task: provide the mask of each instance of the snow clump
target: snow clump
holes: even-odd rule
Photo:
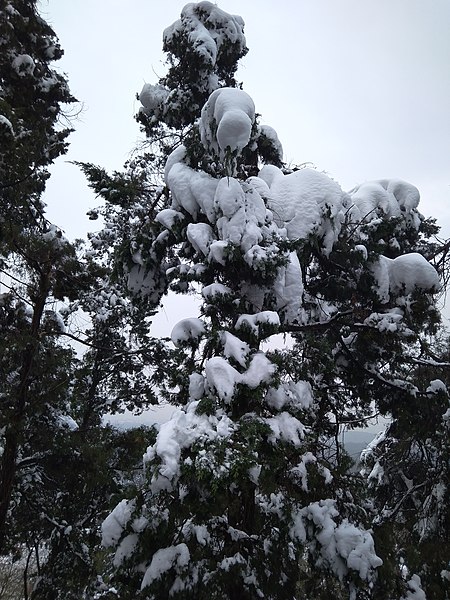
[[[382,216],[389,217],[401,217],[406,220],[407,224],[417,229],[420,224],[420,218],[419,214],[416,210],[420,200],[420,194],[416,187],[406,182],[396,179],[387,179],[370,182],[366,182],[356,187],[349,193],[351,198],[352,204],[351,214],[354,221],[359,222],[364,221],[369,222]]]
[[[288,240],[306,239],[312,234],[316,233],[322,238],[323,252],[328,255],[337,240],[346,211],[350,204],[348,195],[341,189],[339,185],[324,174],[312,169],[307,168],[298,170],[286,175],[277,167],[270,165],[266,165],[261,170],[258,177],[265,182],[269,190],[267,194],[268,206],[271,211],[278,226],[286,228]]]
[[[249,143],[253,124],[255,120],[255,106],[251,97],[245,92],[237,88],[222,88],[213,92],[202,110],[199,125],[201,141],[205,148],[213,150],[224,159],[227,148],[232,152],[240,152]]]
[[[440,286],[438,274],[434,267],[419,253],[408,253],[393,259],[388,258],[384,256],[380,256],[378,261],[372,266],[372,272],[375,280],[376,292],[382,303],[388,303],[391,294],[396,295],[409,294],[413,292],[417,289],[426,292],[437,292]]]

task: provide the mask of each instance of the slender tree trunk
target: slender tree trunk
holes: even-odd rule
[[[29,389],[33,362],[39,346],[39,334],[42,317],[50,287],[50,267],[41,273],[37,296],[34,307],[29,339],[28,343],[22,354],[22,364],[20,372],[20,380],[16,396],[15,409],[14,414],[5,435],[5,444],[1,462],[0,485],[0,553],[4,550],[6,538],[6,526],[17,467],[17,458],[25,423],[26,410],[29,403]]]

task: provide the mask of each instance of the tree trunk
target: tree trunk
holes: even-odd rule
[[[7,520],[17,467],[17,458],[25,423],[26,410],[29,403],[29,388],[33,361],[39,346],[39,334],[42,317],[50,287],[50,268],[41,271],[37,296],[34,307],[29,339],[28,343],[22,354],[22,364],[20,372],[20,380],[16,396],[15,409],[14,414],[5,434],[5,446],[1,462],[0,485],[0,554],[4,551],[5,547],[7,527]]]

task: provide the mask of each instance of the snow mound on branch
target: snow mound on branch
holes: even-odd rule
[[[158,579],[166,572],[173,568],[179,570],[186,566],[190,560],[190,555],[188,547],[185,543],[179,543],[181,544],[160,549],[153,555],[150,565],[146,571],[141,584],[141,590],[150,585],[154,581]]]
[[[216,189],[218,184],[218,180],[203,172],[196,171],[189,167],[182,161],[184,157],[184,153],[178,149],[170,155],[166,164],[165,173],[165,177],[167,185],[172,193],[172,202],[171,209],[175,210],[182,208],[196,219],[198,211],[205,215],[211,223],[215,222],[214,198]]]
[[[125,527],[130,520],[135,507],[135,500],[128,500],[124,499],[118,503],[118,504],[103,522],[101,527],[102,533],[102,545],[105,547],[115,546],[119,540]]]
[[[421,581],[420,577],[414,574],[408,582],[407,582],[409,589],[406,595],[400,599],[402,600],[427,600],[426,595],[423,590],[421,586]]]
[[[261,135],[265,137],[275,151],[278,156],[281,161],[283,157],[283,149],[277,133],[271,126],[265,125],[261,125],[259,129]]]
[[[160,223],[166,228],[172,231],[176,223],[184,219],[184,215],[178,211],[171,209],[163,209],[155,216],[155,221]]]
[[[175,346],[179,346],[185,342],[196,341],[205,333],[205,325],[203,321],[197,318],[189,318],[179,321],[174,327],[171,334],[171,339]]]
[[[381,216],[392,217],[400,217],[407,220],[408,224],[413,226],[417,229],[420,224],[420,218],[419,214],[416,210],[420,200],[420,194],[416,187],[406,182],[396,179],[386,179],[363,183],[351,190],[349,194],[353,205],[351,211],[352,220],[359,222],[364,221],[371,221]]]
[[[222,331],[219,335],[224,349],[224,354],[226,358],[231,358],[239,364],[245,368],[247,359],[250,352],[250,348],[248,344],[232,334],[226,331]]]
[[[142,111],[149,115],[153,115],[158,119],[162,114],[164,102],[168,99],[169,92],[165,87],[159,84],[154,85],[145,83],[139,95],[139,99],[143,107]]]
[[[212,302],[217,297],[221,297],[226,296],[232,294],[232,290],[229,287],[219,283],[215,283],[205,286],[202,290],[202,295],[207,301]]]
[[[292,323],[298,320],[299,315],[302,304],[302,300],[304,291],[301,267],[296,252],[292,252],[289,256],[289,261],[286,266],[280,268],[274,284],[274,290],[278,309],[283,315],[283,319],[285,323]]]
[[[279,410],[287,406],[297,409],[309,409],[313,404],[313,398],[311,386],[308,382],[300,380],[296,382],[289,382],[280,384],[277,388],[269,388],[266,398],[266,403],[272,408]]]
[[[163,41],[165,46],[170,45],[185,30],[189,31],[190,48],[202,59],[212,65],[216,63],[217,57],[221,50],[229,44],[237,45],[241,53],[246,50],[246,40],[243,32],[244,28],[244,21],[240,16],[228,14],[211,2],[203,1],[196,3],[189,3],[182,9],[181,18],[165,29],[163,33]]]
[[[197,252],[206,256],[208,256],[211,243],[216,240],[213,230],[210,225],[203,223],[190,223],[187,228],[186,236],[188,240]]]
[[[228,438],[233,432],[234,424],[226,415],[218,411],[213,415],[197,414],[198,401],[193,401],[184,409],[176,409],[169,421],[161,425],[155,443],[148,448],[144,456],[144,465],[159,456],[160,461],[158,472],[153,475],[150,486],[153,494],[163,490],[171,490],[180,472],[180,459],[182,449],[187,448],[197,442],[213,441],[218,438]],[[191,382],[198,386],[199,381]]]
[[[272,432],[268,439],[269,442],[276,444],[278,440],[282,440],[286,442],[291,443],[296,446],[300,446],[305,433],[305,427],[298,419],[287,412],[284,411],[275,416],[264,419],[264,422],[271,428]]]
[[[21,55],[17,55],[12,61],[11,66],[16,72],[20,77],[24,77],[28,75],[32,75],[36,66],[34,61],[32,57],[26,54]]]
[[[231,152],[240,152],[249,142],[255,117],[255,106],[251,97],[245,92],[237,88],[221,88],[212,93],[202,110],[199,126],[201,141],[205,148],[215,150],[217,154],[224,157],[224,152],[228,147]]]
[[[244,253],[260,243],[264,237],[261,226],[265,222],[267,213],[263,200],[254,188],[231,177],[224,177],[218,183],[214,199],[214,204],[217,213],[223,215],[217,219],[217,227],[221,240],[229,242],[240,247]]]
[[[291,533],[291,537],[304,541],[306,534],[305,522],[312,522],[318,530],[315,536],[319,544],[320,556],[316,562],[317,566],[329,566],[341,580],[347,575],[350,570],[356,571],[362,580],[370,580],[373,570],[382,564],[382,560],[375,554],[374,542],[370,532],[356,527],[345,519],[340,524],[336,523],[335,518],[340,515],[332,499],[326,499],[318,502],[313,502],[308,506],[301,509],[295,517]]]
[[[206,379],[210,389],[214,391],[222,401],[228,403],[232,400],[238,384],[246,385],[253,390],[263,384],[268,382],[276,370],[276,365],[270,362],[263,352],[258,352],[253,355],[248,368],[243,374],[236,369],[225,359],[221,357],[214,357],[208,360],[205,366]],[[228,346],[227,350],[234,359],[240,358],[244,360],[246,356],[246,347],[241,345],[241,351],[234,340],[231,344],[235,344],[234,348]],[[230,337],[228,339],[228,344],[230,344]]]
[[[193,217],[196,218],[199,212],[205,215],[208,219],[210,223],[214,224],[216,220],[216,211],[214,201],[216,191],[219,181],[204,172],[195,170],[186,165],[184,161],[186,157],[186,148],[182,145],[175,149],[169,156],[166,162],[164,173],[165,181],[171,192],[172,201],[171,209],[164,209],[156,216],[156,220],[162,223],[166,226],[163,221],[166,217],[166,210],[178,211],[181,207]]]
[[[349,203],[348,195],[344,193],[338,184],[322,173],[311,169],[301,169],[286,175],[279,169],[272,165],[266,165],[261,169],[259,176],[267,185],[270,191],[268,198],[268,208],[272,211],[274,219],[279,227],[285,227],[287,231],[287,237],[292,240],[299,239],[307,239],[311,234],[316,233],[321,237],[324,253],[329,254],[340,232],[345,213]]]
[[[206,379],[209,385],[217,394],[220,399],[226,402],[230,402],[235,392],[235,388],[241,377],[240,373],[222,357],[213,357],[207,361],[205,368]]]
[[[409,253],[393,259],[381,256],[371,269],[375,279],[376,291],[378,296],[383,303],[388,302],[390,294],[396,295],[412,293],[416,289],[426,292],[434,292],[438,291],[440,286],[438,274],[433,266],[419,253]]]
[[[257,337],[259,334],[259,326],[264,325],[276,328],[280,326],[280,321],[278,313],[273,311],[264,311],[254,314],[244,314],[239,316],[235,325],[236,331],[245,328],[250,329]]]
[[[13,136],[14,134],[14,129],[12,124],[10,120],[5,117],[4,115],[0,114],[0,127],[4,128],[9,134]]]

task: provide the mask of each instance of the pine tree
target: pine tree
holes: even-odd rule
[[[82,249],[65,238],[61,230],[47,220],[42,196],[49,175],[48,168],[58,156],[65,153],[70,128],[64,128],[65,112],[74,102],[65,79],[51,65],[63,55],[54,31],[38,14],[35,1],[0,1],[0,157],[0,267],[1,271],[0,318],[2,337],[0,343],[1,404],[0,417],[0,551],[16,559],[36,553],[35,566],[41,579],[33,594],[35,598],[68,598],[73,588],[76,599],[92,579],[98,540],[98,522],[106,515],[111,495],[121,491],[142,450],[142,441],[138,434],[119,434],[100,426],[102,415],[120,402],[107,403],[104,389],[124,336],[104,327],[80,337],[92,350],[79,357],[68,341],[74,335],[71,325],[78,309],[95,310],[99,323],[111,294],[104,298],[105,279],[109,271],[102,265],[82,258]],[[108,325],[122,327],[122,322],[113,314]],[[26,583],[30,574],[26,563],[24,578]]]
[[[408,597],[420,585],[411,571],[409,582],[390,555],[396,548],[383,540],[383,529],[377,525],[375,536],[381,550],[375,552],[370,528],[375,515],[362,478],[348,469],[352,464],[338,440],[341,429],[362,426],[373,413],[395,416],[414,400],[430,399],[429,383],[417,380],[415,366],[429,356],[424,339],[435,332],[440,319],[432,297],[439,287],[438,273],[429,261],[446,255],[431,239],[438,229],[418,213],[419,192],[412,185],[392,179],[367,183],[346,194],[325,175],[310,169],[288,169],[282,164],[281,146],[273,129],[259,125],[252,99],[235,85],[233,70],[245,47],[242,21],[208,2],[186,5],[179,20],[164,32],[164,45],[169,54],[170,73],[155,86],[145,85],[140,97],[143,107],[138,117],[149,137],[150,152],[128,165],[126,173],[111,176],[91,165],[82,166],[93,188],[106,200],[106,228],[90,240],[113,264],[114,295],[127,298],[128,323],[144,323],[135,351],[148,361],[148,381],[178,407],[170,421],[162,426],[145,454],[145,483],[119,503],[103,525],[104,544],[114,548],[112,584],[123,598],[236,598],[349,597]],[[149,321],[165,292],[202,294],[201,315],[182,320],[171,333],[175,352],[160,344],[158,353],[145,353]],[[284,348],[273,349],[267,342],[277,333],[292,337]],[[159,182],[158,167],[165,163],[165,183]],[[384,574],[393,566],[387,587]],[[230,68],[225,78],[222,63]]]
[[[449,596],[449,575],[450,547],[448,542],[449,518],[448,506],[449,462],[448,431],[449,427],[448,360],[448,339],[437,337],[428,358],[417,357],[414,371],[414,379],[418,387],[426,387],[425,394],[416,394],[406,402],[392,408],[392,421],[386,429],[363,454],[364,464],[376,511],[374,521],[376,537],[380,539],[380,550],[385,554],[383,570],[387,575],[380,578],[377,592],[380,599],[391,593],[400,572],[408,573],[412,584],[423,588],[426,597],[447,600]]]
[[[427,227],[416,210],[416,189],[401,182],[375,182],[369,190],[346,194],[325,176],[312,170],[281,170],[280,145],[272,130],[258,126],[252,100],[239,89],[227,87],[214,90],[202,110],[199,122],[183,133],[183,143],[167,159],[165,175],[171,205],[157,213],[151,240],[164,240],[167,254],[179,260],[167,270],[169,288],[177,291],[202,290],[201,318],[184,319],[172,333],[172,341],[184,353],[177,372],[169,375],[178,388],[172,399],[180,406],[145,455],[147,482],[135,497],[122,501],[104,523],[104,542],[114,547],[116,573],[113,581],[123,597],[167,597],[292,598],[298,589],[316,598],[350,589],[361,597],[369,597],[374,568],[380,565],[367,525],[371,511],[358,504],[360,482],[348,473],[349,461],[339,447],[333,457],[329,442],[342,424],[363,423],[375,401],[385,412],[392,399],[392,389],[403,391],[402,384],[385,372],[384,361],[392,353],[401,372],[400,350],[420,312],[408,306],[405,318],[394,305],[404,285],[409,296],[419,286],[429,302],[438,277],[427,261],[411,251],[421,249],[420,235]],[[268,351],[263,344],[275,333],[293,334],[295,347]],[[395,268],[402,263],[422,269],[424,276],[402,281]],[[144,251],[138,255],[147,282],[154,282],[155,265]],[[161,114],[149,104],[146,108],[155,125]],[[414,332],[435,314],[426,310]],[[254,177],[259,160],[269,163]],[[209,3],[202,2],[202,10],[217,10]],[[290,207],[280,204],[281,196],[291,201]],[[320,190],[317,198],[308,192],[313,187]],[[366,212],[365,201],[373,204]]]
[[[53,336],[60,326],[57,316],[48,303],[59,295],[55,289],[64,287],[64,279],[71,276],[76,263],[74,250],[64,239],[59,231],[45,220],[41,197],[48,174],[47,168],[57,156],[65,152],[68,129],[62,129],[57,125],[65,104],[74,102],[65,79],[49,66],[63,54],[53,31],[37,14],[34,2],[4,2],[0,4],[2,49],[0,61],[0,166],[1,212],[0,261],[4,281],[2,285],[10,291],[1,295],[2,341],[2,428],[4,444],[1,462],[0,509],[0,550],[5,548],[6,521],[26,430],[31,419],[44,415],[50,395],[60,396],[63,392],[65,376],[57,368],[48,374],[49,381],[45,381],[48,396],[39,398],[35,388],[37,373],[42,374],[42,360],[58,361],[54,352]],[[68,351],[60,349],[61,371]]]

